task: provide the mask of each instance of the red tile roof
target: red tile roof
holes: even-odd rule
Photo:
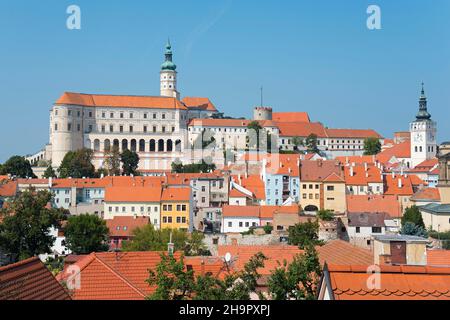
[[[278,122],[286,122],[305,123],[303,122],[309,123],[310,119],[308,113],[304,112],[273,112],[272,115],[272,120]]]
[[[405,179],[405,176],[395,175],[393,178],[391,174],[385,176],[385,194],[388,195],[398,195],[403,196],[408,195],[410,196],[414,194],[412,181],[409,174]],[[399,179],[401,182],[401,187],[399,187]]]
[[[239,176],[233,176],[234,182],[235,182],[246,189],[252,192],[255,199],[261,200],[265,199],[265,185],[263,181],[259,175],[248,175],[247,177],[243,176],[241,176],[240,182],[239,180]]]
[[[336,160],[339,160],[341,163],[345,164],[349,164],[356,163],[354,164],[364,165],[366,162],[368,165],[375,164],[376,158],[377,157],[373,155],[369,156],[363,156],[340,156],[336,157]]]
[[[16,195],[17,191],[18,184],[17,181],[8,181],[2,180],[4,181],[0,182],[0,197],[12,197]]]
[[[106,220],[106,224],[109,230],[109,237],[130,237],[134,229],[147,225],[151,222],[149,217],[138,217],[120,216],[116,216],[112,219]]]
[[[0,300],[67,300],[71,299],[68,293],[55,278],[52,274],[36,256],[4,267],[0,267]]]
[[[189,108],[194,108],[203,109],[209,111],[217,111],[216,107],[214,105],[208,98],[200,97],[186,97],[182,99],[182,102]]]
[[[364,249],[353,245],[348,242],[341,240],[333,240],[328,242],[324,245],[317,248],[320,260],[323,266],[324,263],[342,265],[368,265],[373,264],[374,259],[373,254],[370,250]]]
[[[371,137],[378,138],[382,138],[382,136],[375,131],[370,129],[326,129],[327,136],[330,138],[367,138]]]
[[[389,214],[392,218],[397,218],[401,217],[401,211],[399,201],[395,195],[348,195],[346,201],[347,199],[347,211],[356,213],[363,212],[371,213],[380,212],[385,212]]]
[[[431,250],[427,250],[427,265],[429,266],[450,267],[450,250],[445,250],[433,249]]]
[[[224,217],[252,217],[264,219],[273,219],[273,215],[277,213],[298,214],[299,212],[299,208],[297,205],[289,206],[236,206],[224,205],[222,213]]]
[[[189,122],[189,126],[212,127],[243,127],[247,128],[248,126],[254,120],[240,119],[214,119],[193,119]],[[269,120],[261,120],[257,122],[263,127],[276,127],[276,125],[273,121]]]
[[[267,158],[266,171],[268,174],[277,175],[285,175],[293,177],[299,177],[299,168],[300,154],[273,154],[272,156]]]
[[[160,187],[145,187],[137,186],[135,187],[107,187],[105,190],[105,202],[132,202],[130,203],[139,202],[160,202],[161,198],[161,192],[162,192]]]
[[[189,187],[167,187],[163,189],[163,192],[161,197],[161,201],[180,201],[185,202],[190,200],[191,196],[191,188]]]
[[[312,123],[306,122],[302,123],[280,122],[276,122],[277,127],[280,129],[279,137],[307,137],[312,134],[315,134],[319,138],[323,138],[327,137],[326,130],[321,123]]]
[[[411,143],[410,141],[406,141],[401,143],[397,144],[390,148],[385,149],[376,156],[377,160],[381,162],[382,163],[386,163],[388,162],[394,157],[402,159],[411,157]]]
[[[130,252],[116,253],[112,252],[98,253],[93,253],[78,261],[72,265],[78,267],[80,271],[79,276],[80,286],[73,291],[73,300],[144,300],[144,298],[154,292],[155,288],[150,286],[146,281],[149,276],[148,269],[155,269],[160,261],[160,252],[149,251],[147,252]],[[67,271],[57,276],[60,281],[66,281],[70,275]],[[179,258],[180,256],[177,252],[174,257]]]
[[[232,198],[250,198],[252,197],[234,188],[229,192],[229,197]]]
[[[357,165],[353,166],[344,166],[345,177],[345,181],[347,185],[360,186],[365,186],[371,183],[383,183],[382,173],[380,169],[373,165],[367,165],[367,172],[364,165]],[[353,177],[351,174],[353,170]]]
[[[423,188],[415,193],[411,198],[411,200],[418,201],[430,201],[439,202],[441,198],[440,196],[440,192],[438,188]]]
[[[140,96],[118,95],[111,95],[89,94],[65,92],[56,102],[56,105],[75,105],[91,107],[110,107],[133,108],[143,108],[166,109],[182,109],[186,110],[187,108],[184,104],[175,98],[158,96]]]
[[[368,273],[369,265],[363,266],[339,266],[329,264],[328,269],[333,293],[336,300],[450,300],[450,268],[441,268],[414,266],[380,266],[380,280],[377,284],[379,284],[379,288],[369,288],[368,283],[369,277],[373,275]]]
[[[321,182],[328,178],[328,177],[334,173],[338,176],[341,181],[344,181],[344,174],[342,165],[339,161],[333,160],[314,160],[316,161],[308,160],[303,160],[300,164],[300,181],[313,182],[311,181]],[[337,180],[333,179],[329,178],[332,180]]]

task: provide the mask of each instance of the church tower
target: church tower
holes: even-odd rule
[[[172,60],[173,55],[171,45],[169,39],[166,46],[165,57],[165,62],[161,65],[160,80],[160,95],[162,96],[180,98],[180,94],[177,90],[177,77],[176,66]]]
[[[436,157],[437,151],[437,146],[436,135],[437,129],[436,122],[431,120],[431,116],[427,109],[427,100],[424,89],[424,85],[422,82],[422,87],[421,96],[419,100],[419,111],[416,117],[416,120],[410,124],[411,144],[411,157],[412,167],[414,167],[426,160]]]

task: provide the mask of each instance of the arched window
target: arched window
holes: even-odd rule
[[[172,140],[168,139],[170,140],[167,140],[167,150],[165,151],[169,152],[172,152],[173,150],[173,144]]]
[[[164,140],[162,139],[161,138],[158,142],[158,152],[164,152]]]
[[[119,150],[119,146],[120,144],[118,139],[114,139],[116,140],[113,140],[113,148]]]
[[[131,142],[131,151],[136,152],[137,150],[137,143],[135,139],[132,139]]]
[[[111,146],[109,138],[108,140],[107,138],[104,142],[104,150],[105,152],[109,152],[111,150]]]
[[[122,151],[124,151],[128,149],[128,140],[124,139],[122,141]]]
[[[153,139],[151,140],[150,141],[150,146],[149,151],[151,152],[155,152],[156,150],[156,143],[154,139]]]
[[[141,139],[139,142],[139,152],[145,152],[145,140]]]
[[[181,141],[182,140],[176,140],[175,145],[175,149],[177,152],[181,152],[181,146],[182,148]]]
[[[95,139],[94,142],[94,151],[98,152],[99,150],[100,152],[100,141],[99,139]]]

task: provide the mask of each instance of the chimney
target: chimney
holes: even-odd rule
[[[349,164],[349,157],[347,155],[346,160],[346,164]]]
[[[402,183],[401,176],[398,180],[398,188],[402,188]]]
[[[352,165],[350,168],[350,176],[353,177],[354,175],[354,169]]]
[[[368,165],[366,161],[364,164],[365,171],[368,171]]]
[[[318,167],[322,167],[323,164],[322,159],[318,159],[320,160],[317,160],[317,163]]]
[[[394,180],[395,176],[395,173],[392,169],[392,177]]]

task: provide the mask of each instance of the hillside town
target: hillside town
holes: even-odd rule
[[[178,299],[313,300],[450,300],[450,142],[437,142],[438,123],[432,118],[433,105],[429,107],[424,84],[418,87],[419,104],[408,109],[409,123],[398,122],[399,131],[391,137],[383,137],[373,128],[330,128],[301,110],[286,113],[273,106],[248,106],[253,112],[251,119],[230,117],[209,98],[184,96],[177,90],[177,67],[174,62],[172,46],[168,41],[160,71],[160,94],[156,96],[113,95],[64,92],[54,102],[49,115],[49,142],[34,154],[12,157],[0,166],[0,300],[174,300]],[[177,286],[177,279],[189,279],[191,285],[184,292]]]

